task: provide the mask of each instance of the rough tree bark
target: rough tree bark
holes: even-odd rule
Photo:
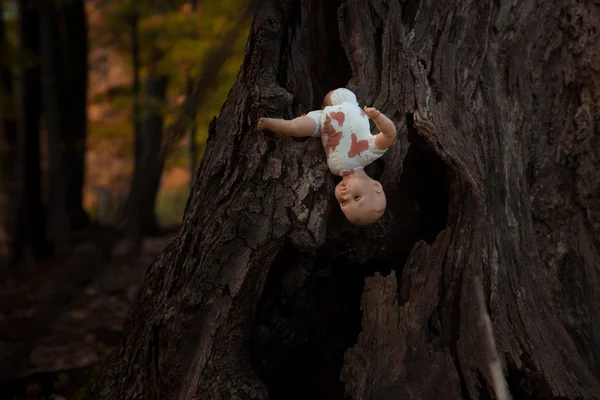
[[[598,128],[600,44],[596,26],[600,11],[592,0],[576,2],[430,2],[265,0],[257,10],[241,71],[209,139],[179,235],[149,269],[126,321],[121,351],[92,385],[92,398],[196,399],[343,399],[345,394],[354,399],[485,399],[493,397],[483,341],[477,329],[478,308],[472,282],[473,275],[482,275],[486,301],[511,395],[519,399],[591,399],[600,397],[600,327],[598,266],[600,262],[600,189]],[[388,195],[388,210],[378,225],[355,230],[345,220],[331,198],[335,180],[328,172],[319,141],[285,138],[254,131],[258,116],[299,115],[319,106],[327,90],[346,85],[356,91],[361,104],[376,106],[402,126],[395,146],[367,171],[382,182]]]
[[[89,221],[82,207],[82,197],[85,161],[85,144],[87,117],[86,99],[87,87],[87,27],[83,1],[79,0],[64,2],[45,0],[40,2],[40,34],[44,123],[48,138],[49,170],[49,186],[48,237],[57,252],[65,251],[69,247],[71,231],[85,226]]]

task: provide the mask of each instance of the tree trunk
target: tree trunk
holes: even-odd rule
[[[65,3],[64,10],[67,29],[60,33],[65,52],[65,62],[71,67],[64,69],[65,77],[65,87],[70,89],[68,101],[65,105],[65,114],[69,116],[67,120],[70,124],[72,147],[69,158],[68,163],[72,175],[68,187],[67,198],[69,209],[69,220],[73,231],[82,228],[89,224],[89,219],[83,208],[83,192],[85,172],[85,146],[87,127],[88,48],[87,23],[84,0],[72,0]]]
[[[188,144],[189,154],[189,170],[191,179],[190,180],[190,193],[193,189],[193,178],[195,174],[198,160],[196,143],[197,131],[196,115],[193,113],[189,130],[189,140]],[[189,71],[188,70],[186,81],[186,98],[191,98],[194,93],[194,80]],[[198,0],[194,0],[190,2],[192,13],[197,11],[200,1]]]
[[[18,204],[16,200],[17,172],[16,164],[17,146],[17,129],[14,102],[14,87],[13,82],[14,78],[11,64],[14,60],[1,59],[0,64],[0,231],[4,230],[8,243],[2,243],[2,232],[0,232],[0,259],[4,256],[2,247],[6,246],[9,263],[13,263],[17,254],[18,240],[16,232],[17,222],[15,211]],[[4,4],[0,3],[0,49],[8,50],[8,42],[4,20]]]
[[[157,233],[159,228],[155,212],[155,205],[164,163],[164,155],[162,151],[163,131],[164,120],[162,111],[157,106],[165,103],[168,78],[153,71],[150,71],[146,80],[144,112],[147,114],[140,125],[142,136],[139,159],[130,188],[130,190],[125,209],[125,216],[126,220],[125,231],[128,246],[134,246],[129,250],[138,251],[141,240],[144,236]]]
[[[131,53],[132,59],[132,112],[134,139],[134,171],[139,168],[139,164],[142,152],[142,142],[140,120],[140,109],[139,105],[140,87],[140,60],[139,37],[139,29],[138,27],[139,17],[137,9],[135,9],[131,17],[131,23],[130,23],[132,38],[131,37],[132,43]]]
[[[43,80],[43,98],[44,120],[48,138],[50,193],[49,199],[48,236],[56,251],[61,252],[68,249],[71,231],[83,227],[88,223],[88,219],[82,207],[82,196],[85,159],[85,153],[87,72],[87,31],[83,1],[78,0],[55,4],[52,0],[40,1],[41,13],[41,53]]]
[[[188,144],[189,154],[189,167],[190,177],[193,177],[195,175],[197,163],[197,157],[196,134],[197,133],[196,118],[194,114],[189,129],[189,140]],[[189,74],[186,79],[186,97],[193,96],[194,81],[192,77]],[[193,179],[190,179],[190,191],[193,190]]]
[[[18,101],[18,126],[19,130],[18,151],[18,163],[20,172],[17,219],[18,219],[19,256],[29,260],[42,256],[44,249],[44,238],[43,233],[45,228],[41,211],[41,199],[40,142],[41,91],[40,82],[40,67],[38,62],[33,65],[21,67],[19,78],[20,91]],[[40,54],[39,37],[39,9],[33,6],[30,0],[18,0],[19,16],[19,35],[21,48],[35,54]]]
[[[152,52],[145,85],[144,100],[141,109],[137,109],[139,92],[139,72],[140,64],[138,28],[139,16],[136,10],[131,25],[134,33],[132,42],[134,85],[134,138],[135,154],[134,171],[123,213],[124,240],[117,246],[116,253],[125,253],[134,254],[139,253],[143,237],[157,234],[159,230],[159,225],[156,217],[155,208],[165,157],[162,147],[163,143],[164,117],[164,106],[166,101],[168,78],[160,69],[160,63],[164,55],[161,49],[156,48],[146,49]],[[166,11],[167,3],[157,3],[155,12],[158,16]],[[140,119],[139,111],[144,114]]]
[[[487,399],[493,397],[483,338],[477,328],[479,311],[472,279],[481,275],[488,309],[509,390],[515,399],[591,399],[600,397],[600,328],[598,267],[600,257],[600,160],[597,117],[599,110],[598,7],[590,0],[562,5],[545,2],[428,2],[265,0],[257,10],[241,71],[209,139],[178,237],[150,267],[126,321],[121,351],[93,383],[91,399],[343,399],[345,394],[352,399]],[[398,123],[400,133],[393,147],[366,171],[385,187],[389,207],[380,222],[368,228],[352,228],[331,198],[336,179],[328,171],[320,141],[292,139],[254,131],[258,116],[300,115],[318,107],[327,91],[348,84],[363,105],[374,105]]]

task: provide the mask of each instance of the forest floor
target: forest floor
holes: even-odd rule
[[[90,257],[89,249],[94,247],[94,243],[80,245],[81,250],[68,258],[48,260],[23,271],[0,284],[0,350],[4,371],[9,371],[12,378],[0,386],[0,399],[14,400],[31,399],[74,399],[76,391],[87,383],[94,366],[100,362],[113,350],[119,346],[122,332],[122,326],[130,305],[148,267],[174,237],[175,233],[171,231],[163,236],[145,239],[140,257]]]

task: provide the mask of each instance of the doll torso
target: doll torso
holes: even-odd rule
[[[322,110],[314,111],[308,114],[318,125],[315,130],[314,136],[320,136],[327,158],[329,169],[335,175],[342,176],[360,170],[384,154],[385,150],[378,149],[375,143],[375,136],[371,135],[368,118],[361,108],[351,103],[346,102],[338,105],[328,106]]]

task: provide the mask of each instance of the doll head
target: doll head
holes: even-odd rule
[[[381,184],[377,181],[371,178],[363,171],[359,171],[344,177],[342,181],[336,186],[334,194],[340,205],[342,211],[350,222],[354,225],[359,226],[365,226],[373,223],[380,219],[385,211],[386,205],[386,197]]]
[[[351,91],[345,88],[339,88],[329,92],[325,97],[323,103],[323,108],[327,106],[338,105],[342,103],[347,102],[354,104],[358,106],[358,103],[355,94]]]

